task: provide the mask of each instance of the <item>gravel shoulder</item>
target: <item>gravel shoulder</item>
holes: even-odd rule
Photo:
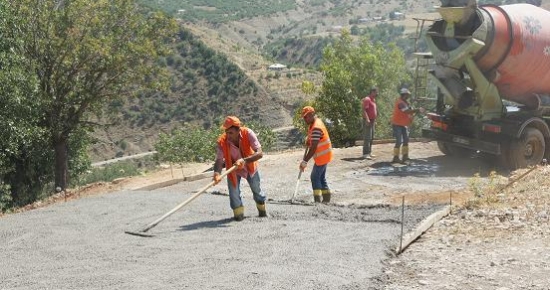
[[[520,170],[513,175],[510,180],[496,176],[480,186],[476,195],[465,208],[456,208],[452,214],[439,222],[401,255],[385,262],[384,274],[379,277],[378,289],[524,289],[550,289],[550,228],[549,223],[550,182],[548,178],[550,167],[544,166],[536,169],[504,190],[498,190],[528,170]]]

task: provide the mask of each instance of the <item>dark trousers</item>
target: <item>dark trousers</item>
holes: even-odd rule
[[[374,137],[375,125],[374,120],[371,120],[368,124],[364,119],[363,134],[363,155],[371,154],[372,150],[372,146]]]
[[[404,146],[408,146],[409,140],[409,128],[405,126],[392,125],[393,130],[393,134],[396,140],[396,142],[394,148],[400,148],[402,144]]]

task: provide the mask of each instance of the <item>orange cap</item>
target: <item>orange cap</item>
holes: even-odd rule
[[[235,116],[227,116],[222,126],[222,129],[226,130],[233,126],[240,127],[241,125],[241,123],[239,119]]]
[[[313,107],[309,106],[305,106],[302,110],[302,115],[301,113],[302,118],[306,116],[307,114],[311,113],[315,113],[315,111]]]

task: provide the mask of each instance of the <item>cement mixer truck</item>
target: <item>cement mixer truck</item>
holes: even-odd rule
[[[439,149],[446,155],[464,156],[476,152],[493,157],[504,166],[512,169],[536,165],[550,155],[550,11],[530,4],[494,5],[477,5],[475,1],[457,1],[466,2],[464,6],[445,5],[454,1],[443,1],[443,6],[437,8],[442,18],[434,22],[427,30],[425,36],[435,64],[429,73],[437,88],[437,98],[435,109],[427,115],[430,120],[430,129],[423,129],[422,136],[437,140]]]

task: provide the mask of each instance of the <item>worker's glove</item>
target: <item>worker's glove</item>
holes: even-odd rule
[[[237,166],[237,169],[243,169],[245,164],[245,160],[242,158],[238,159],[236,162],[235,160],[234,166]]]
[[[221,177],[220,173],[216,172],[214,172],[213,179],[215,185],[219,183],[221,181]]]
[[[299,168],[301,172],[305,171],[305,170],[307,166],[307,162],[303,160],[302,161],[299,166]]]

